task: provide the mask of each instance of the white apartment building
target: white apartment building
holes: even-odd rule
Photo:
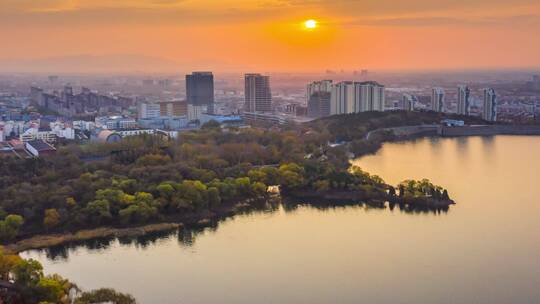
[[[439,87],[436,87],[432,89],[432,95],[431,99],[432,111],[439,112],[444,112],[444,108],[445,94],[444,89]]]
[[[331,103],[331,115],[356,113],[370,111],[385,111],[385,87],[375,82],[356,82],[347,81],[335,84],[332,90]]]
[[[458,96],[457,113],[463,115],[470,115],[470,105],[471,107],[470,98],[470,90],[468,86],[463,85],[458,87]]]
[[[497,119],[497,95],[494,89],[490,88],[485,88],[484,91],[483,116],[482,114],[483,119],[484,119],[488,121],[496,121]]]

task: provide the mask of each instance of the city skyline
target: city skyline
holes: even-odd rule
[[[540,26],[540,6],[536,1],[522,0],[509,2],[480,0],[468,1],[446,1],[407,0],[396,4],[389,1],[323,1],[271,0],[263,2],[242,0],[213,1],[156,1],[134,0],[112,3],[105,1],[70,0],[24,1],[7,0],[0,3],[0,25],[3,29],[4,40],[11,41],[0,50],[0,61],[7,70],[37,71],[42,72],[54,66],[59,71],[100,71],[99,66],[109,66],[111,70],[138,70],[167,71],[182,68],[187,70],[239,71],[243,70],[278,71],[318,71],[326,69],[387,69],[408,70],[512,68],[532,68],[540,66],[540,59],[536,55],[540,42],[533,38]],[[317,21],[315,29],[306,27],[305,22],[312,19]],[[94,62],[86,66],[80,62]]]

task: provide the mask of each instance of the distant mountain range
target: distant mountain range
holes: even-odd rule
[[[148,72],[152,72],[173,71],[179,68],[179,64],[175,61],[164,58],[133,54],[92,55],[84,55],[65,56],[30,59],[0,59],[0,65],[3,72],[56,73],[90,73],[113,72],[137,72],[141,71]]]

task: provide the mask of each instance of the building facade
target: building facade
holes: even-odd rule
[[[308,102],[307,115],[308,117],[317,118],[329,116],[331,115],[331,92],[323,91],[317,91],[311,95]]]
[[[174,117],[185,116],[188,114],[188,110],[187,101],[168,101],[164,102],[159,102],[160,108],[160,115],[163,116],[169,116]]]
[[[431,101],[432,111],[439,112],[444,112],[444,108],[445,94],[444,89],[439,87],[436,87],[432,89],[432,94]]]
[[[408,94],[404,94],[402,98],[402,104],[401,108],[406,111],[414,111],[415,107],[415,104],[417,100],[416,96]]]
[[[471,98],[470,93],[471,93],[469,87],[464,85],[458,87],[458,97],[457,110],[457,114],[464,115],[470,115],[470,106],[471,108],[470,99]]]
[[[213,113],[214,103],[214,77],[212,72],[193,72],[192,74],[186,75],[186,89],[187,103],[193,107],[197,107],[201,110],[196,112],[204,112]]]
[[[244,112],[272,112],[272,97],[270,85],[270,80],[269,76],[264,76],[260,74],[245,74],[245,99]]]
[[[494,89],[490,88],[485,88],[484,91],[483,113],[483,116],[482,114],[483,119],[489,121],[493,121],[493,122],[497,120],[497,95]]]
[[[331,114],[334,115],[355,113],[371,111],[384,111],[385,107],[385,87],[379,83],[371,81],[367,82],[358,82],[344,81],[333,86],[331,100]]]
[[[324,80],[320,81],[316,81],[311,83],[307,85],[306,100],[308,102],[313,94],[320,92],[326,92],[331,93],[332,91],[333,85],[333,81],[331,80]]]

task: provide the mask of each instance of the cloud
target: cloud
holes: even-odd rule
[[[540,25],[540,15],[529,14],[529,15],[494,16],[457,17],[437,16],[406,17],[388,18],[362,18],[351,21],[345,22],[344,25],[349,26],[389,26],[412,27],[454,26],[496,26],[519,25]]]
[[[134,24],[145,25],[175,25],[179,26],[224,23],[255,22],[288,18],[295,18],[303,14],[318,15],[332,19],[334,24],[349,26],[415,26],[460,25],[474,26],[504,24],[536,24],[540,14],[540,6],[537,0],[512,0],[510,4],[507,0],[321,0],[115,0],[39,0],[0,0],[0,25],[23,26],[82,26]]]

